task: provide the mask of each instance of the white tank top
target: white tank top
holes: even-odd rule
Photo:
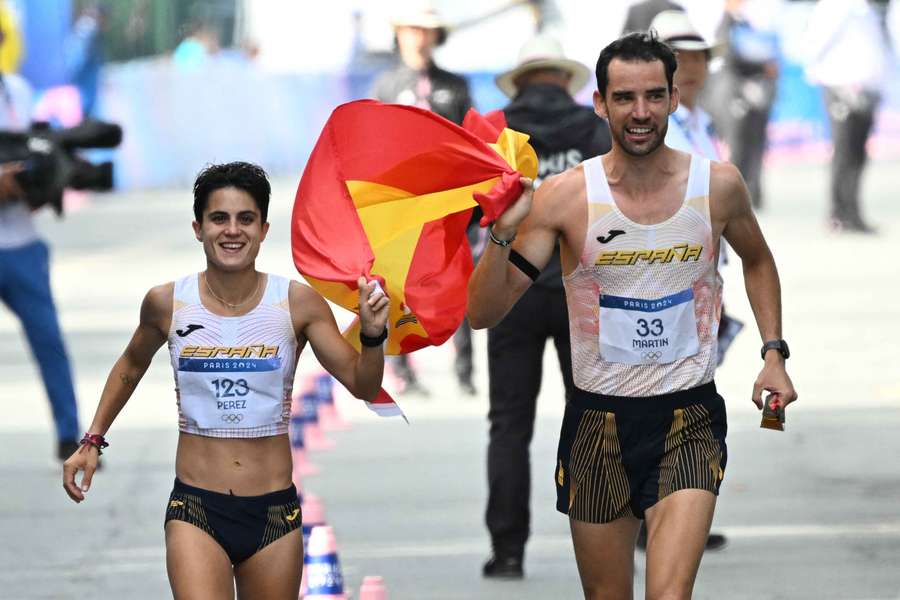
[[[685,199],[678,211],[666,221],[652,225],[640,225],[627,218],[615,204],[600,156],[583,162],[588,206],[588,227],[583,253],[574,271],[564,277],[570,323],[573,374],[576,386],[586,391],[609,395],[636,397],[659,395],[692,388],[712,380],[717,360],[717,337],[721,305],[721,281],[717,269],[718,244],[713,241],[709,205],[710,160],[692,155]]]
[[[292,384],[297,363],[296,340],[289,308],[289,280],[272,274],[266,275],[266,287],[260,304],[244,316],[226,317],[213,314],[202,305],[199,293],[199,273],[175,281],[172,323],[167,339],[175,378],[180,431],[209,437],[230,438],[254,438],[287,434],[290,417]]]

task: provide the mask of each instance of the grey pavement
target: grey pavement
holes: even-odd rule
[[[794,353],[788,365],[802,398],[789,409],[786,433],[759,430],[759,416],[749,402],[750,387],[759,367],[758,338],[742,288],[738,263],[725,270],[727,309],[748,323],[716,379],[729,408],[729,462],[714,528],[729,535],[729,547],[703,558],[695,598],[898,600],[900,593],[900,370],[897,366],[900,277],[900,205],[895,200],[900,178],[895,163],[875,163],[866,178],[867,212],[882,231],[876,238],[827,234],[824,224],[827,176],[820,166],[779,167],[767,173],[768,209],[759,217],[779,264],[784,291],[785,334]],[[561,411],[561,384],[549,347],[533,447],[533,535],[527,549],[525,581],[499,584],[479,577],[490,545],[484,527],[486,422],[484,334],[476,335],[478,397],[460,397],[452,378],[450,345],[415,353],[415,362],[433,397],[399,397],[412,423],[377,418],[342,394],[338,405],[354,427],[334,434],[335,449],[310,455],[323,472],[304,479],[304,491],[320,496],[335,531],[348,588],[356,590],[364,574],[383,575],[392,599],[577,598],[581,596],[565,517],[554,511],[553,465]],[[44,394],[17,324],[6,309],[0,309],[0,433],[5,451],[0,455],[0,599],[75,598],[91,595],[138,600],[168,597],[161,521],[174,472],[176,417],[169,359],[163,349],[108,437],[112,443],[86,503],[76,506],[63,493],[58,467],[49,459],[53,443]],[[96,197],[60,222],[44,214],[39,224],[54,246],[53,283],[75,369],[83,424],[90,422],[106,374],[135,327],[140,300],[149,287],[203,267],[202,252],[190,229],[190,193],[187,189]],[[259,268],[291,275],[287,225],[296,181],[276,182],[270,236],[263,247]],[[635,596],[642,597],[642,556],[637,554]],[[301,374],[315,369],[314,360],[301,358]]]

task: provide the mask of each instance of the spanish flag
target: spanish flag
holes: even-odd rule
[[[306,166],[296,194],[292,220],[292,250],[295,266],[312,287],[333,303],[358,313],[357,278],[378,279],[391,301],[386,353],[396,355],[445,342],[461,324],[466,309],[467,285],[474,263],[464,234],[476,202],[484,212],[482,227],[496,219],[521,193],[520,175],[535,178],[538,161],[526,135],[497,126],[498,120],[489,120],[471,110],[462,127],[421,108],[361,100],[338,106],[327,121]],[[357,321],[344,333],[349,342],[359,349]]]

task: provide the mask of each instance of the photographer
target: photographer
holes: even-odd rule
[[[30,206],[25,201],[25,195],[15,175],[23,169],[19,162],[0,163],[0,299],[21,321],[30,346],[39,366],[42,378],[51,404],[57,437],[56,457],[65,461],[78,447],[79,429],[75,396],[70,366],[60,330],[50,288],[49,273],[49,252],[47,244],[39,238],[32,221]],[[29,84],[17,74],[1,74],[0,79],[0,132],[22,132],[28,128],[31,109],[31,90]]]

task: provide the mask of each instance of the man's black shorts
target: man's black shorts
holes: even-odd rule
[[[724,400],[717,394],[714,381],[695,388],[660,396],[633,398],[594,394],[576,388],[573,400],[567,405],[562,426],[556,466],[557,509],[576,520],[592,523],[606,523],[628,515],[642,519],[646,510],[671,493],[684,489],[702,489],[717,494],[724,475],[727,457],[726,442],[727,422]]]
[[[165,522],[176,520],[187,522],[206,532],[218,542],[234,565],[239,564],[269,544],[301,526],[302,518],[295,486],[260,496],[237,496],[210,491],[185,484],[176,478],[167,508]]]

